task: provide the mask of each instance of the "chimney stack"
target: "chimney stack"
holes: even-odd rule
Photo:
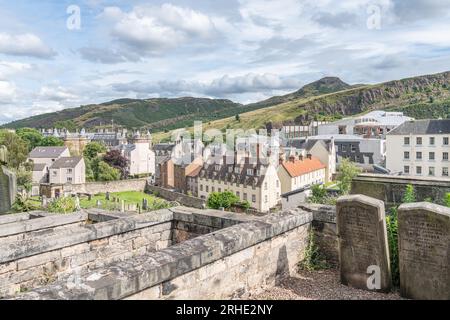
[[[307,154],[307,157],[310,161],[312,159],[312,155],[311,154]]]
[[[299,156],[299,160],[302,161],[303,161],[303,156],[301,153]]]
[[[295,162],[295,156],[291,155],[289,158],[290,163],[291,162]]]

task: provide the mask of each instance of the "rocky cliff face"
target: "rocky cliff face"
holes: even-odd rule
[[[433,75],[423,76],[384,83],[379,85],[367,86],[323,96],[304,103],[299,102],[298,107],[308,112],[295,120],[302,122],[311,119],[315,114],[330,115],[337,114],[346,116],[374,110],[391,108],[423,102],[431,102],[450,98],[450,72],[446,72]]]

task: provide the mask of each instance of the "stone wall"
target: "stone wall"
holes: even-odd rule
[[[325,257],[328,263],[332,266],[338,266],[339,262],[339,254],[336,221],[336,207],[332,206],[316,204],[304,204],[299,207],[306,211],[313,213],[313,217],[312,226],[314,231],[315,241],[321,252]]]
[[[136,191],[144,191],[147,181],[147,178],[137,179],[123,180],[104,182],[88,182],[84,184],[75,185],[71,185],[71,187],[67,187],[66,191],[70,191],[70,189],[72,193],[83,193],[92,194],[105,193],[106,191],[113,192]]]
[[[362,174],[353,179],[351,194],[360,194],[384,201],[387,208],[401,204],[403,195],[406,187],[409,184],[413,185],[416,193],[417,201],[423,201],[428,198],[434,200],[432,201],[438,204],[443,204],[443,200],[446,194],[450,192],[450,180],[446,179],[425,177],[420,179],[403,176],[391,176],[375,174]]]
[[[7,239],[0,239],[0,296],[15,294],[22,291],[41,286],[59,279],[66,278],[74,274],[78,275],[86,272],[90,269],[168,247],[172,242],[172,223],[173,213],[167,210],[161,210],[146,214],[130,216],[126,218],[109,220],[104,223],[63,226],[71,221],[85,220],[88,212],[40,218],[7,224],[0,225],[0,231],[11,236]],[[22,232],[18,231],[22,225]]]
[[[158,196],[163,198],[169,201],[175,201],[184,206],[196,208],[201,209],[205,207],[205,200],[180,193],[156,186],[151,185],[147,185],[146,190],[147,193],[157,193]]]
[[[255,217],[211,210],[198,210],[183,208],[172,209],[174,219],[194,223],[217,231],[185,241],[155,252],[147,253],[118,262],[111,263],[104,267],[97,268],[82,275],[78,286],[69,285],[66,281],[57,281],[47,286],[38,288],[14,298],[19,299],[101,299],[106,300],[129,299],[225,299],[243,296],[256,292],[263,288],[274,285],[281,279],[295,270],[297,262],[302,259],[308,239],[308,232],[313,214],[299,209],[274,214],[264,217]],[[197,233],[196,227],[189,233]]]
[[[0,213],[5,213],[10,211],[11,207],[15,200],[17,189],[17,185],[16,178],[15,174],[6,168],[2,166],[0,169]]]

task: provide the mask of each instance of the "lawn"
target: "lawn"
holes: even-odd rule
[[[96,208],[98,199],[101,203],[101,208],[107,210],[120,209],[120,203],[123,199],[125,201],[125,205],[130,204],[138,204],[142,209],[142,202],[144,198],[148,200],[148,211],[151,211],[170,207],[170,203],[163,199],[137,191],[125,191],[127,192],[110,193],[110,201],[106,200],[106,194],[98,194],[92,197],[90,202],[87,197],[82,197],[80,200],[80,204],[83,209]],[[119,203],[115,203],[112,201],[114,197],[119,199]]]

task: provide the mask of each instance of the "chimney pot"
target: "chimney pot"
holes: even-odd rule
[[[312,159],[312,155],[310,153],[309,155],[308,153],[307,158],[311,160]]]

